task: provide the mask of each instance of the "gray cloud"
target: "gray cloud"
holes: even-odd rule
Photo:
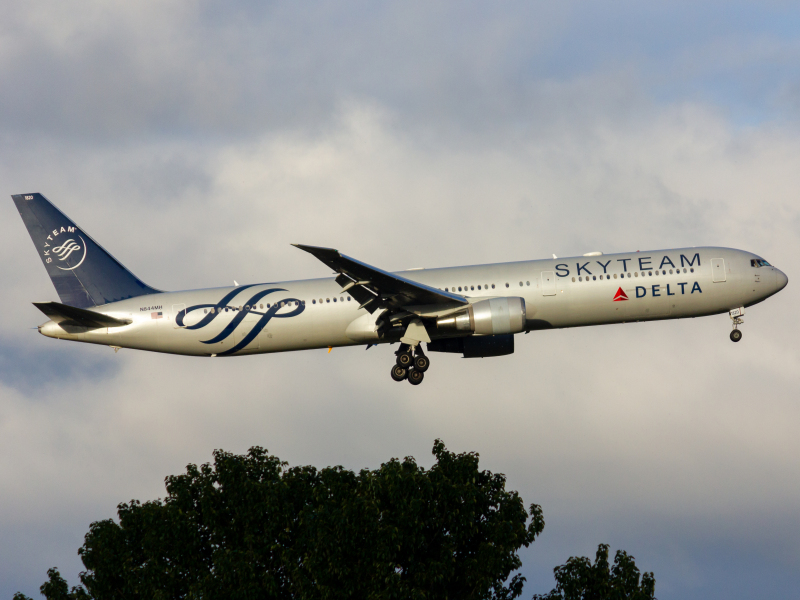
[[[68,10],[55,3],[42,8],[4,6],[0,37],[0,178],[8,192],[42,191],[142,279],[159,288],[178,289],[328,275],[326,268],[288,243],[327,244],[386,269],[426,267],[704,244],[728,245],[756,251],[794,277],[799,265],[798,140],[791,112],[763,100],[790,88],[793,74],[776,56],[793,56],[795,42],[774,23],[787,8],[724,10],[712,29],[701,27],[719,7],[658,9],[519,5],[504,8],[409,5],[377,8],[370,4],[295,6],[237,4],[221,13],[206,3],[171,9],[86,3]],[[389,381],[387,348],[353,348],[211,361],[53,342],[30,330],[45,319],[29,302],[56,297],[10,200],[0,208],[4,312],[0,326],[0,529],[5,551],[0,560],[0,594],[35,593],[48,567],[58,564],[73,582],[80,567],[75,554],[90,521],[113,516],[117,502],[162,496],[164,476],[210,458],[214,447],[239,452],[259,443],[291,463],[372,468],[391,457],[413,455],[427,465],[435,436],[457,451],[478,450],[484,467],[508,474],[509,486],[544,506],[547,527],[541,540],[525,553],[526,595],[552,587],[551,568],[573,554],[591,554],[603,540],[633,553],[642,567],[655,570],[660,598],[705,598],[726,584],[725,597],[750,598],[759,581],[781,596],[797,588],[796,509],[798,366],[794,286],[747,312],[744,343],[729,344],[727,317],[542,332],[520,337],[514,356],[471,362],[439,355],[420,389]],[[741,92],[752,69],[775,64],[760,96]],[[722,51],[736,41],[750,49],[767,38],[741,70]],[[743,126],[735,106],[766,116]],[[739,87],[718,86],[721,71]]]

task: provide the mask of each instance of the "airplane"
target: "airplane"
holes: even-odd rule
[[[503,356],[514,352],[514,334],[547,329],[695,317],[728,313],[732,321],[731,341],[741,341],[744,310],[781,291],[788,283],[787,275],[754,253],[729,248],[697,247],[614,254],[591,252],[580,256],[495,264],[387,272],[329,248],[295,244],[333,270],[336,277],[252,284],[174,292],[161,291],[142,282],[40,193],[11,196],[62,302],[34,302],[35,306],[50,319],[37,330],[46,337],[125,348],[192,356],[219,357],[361,345],[399,344],[390,373],[393,380],[420,384],[431,363],[421,344],[430,352],[458,353],[467,358]]]

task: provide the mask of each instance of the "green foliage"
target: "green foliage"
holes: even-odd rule
[[[640,572],[634,561],[634,557],[621,550],[617,551],[613,566],[609,567],[609,545],[601,544],[598,548],[594,565],[585,557],[571,557],[565,564],[555,568],[554,572],[557,585],[549,594],[533,596],[534,600],[654,600],[655,580],[652,572],[647,572],[642,575],[640,584]]]
[[[167,497],[162,501],[125,503],[118,506],[119,523],[109,520],[92,523],[79,553],[87,570],[80,575],[84,587],[67,594],[66,583],[54,569],[42,590],[47,598],[141,599],[194,598],[393,599],[451,598],[461,600],[485,598],[508,599],[520,596],[524,578],[510,575],[522,565],[516,550],[533,542],[545,525],[540,507],[532,504],[528,514],[518,493],[505,490],[505,476],[479,470],[477,453],[452,454],[437,440],[432,450],[437,462],[429,471],[419,467],[413,458],[389,461],[376,470],[355,473],[336,466],[319,470],[309,466],[291,468],[258,446],[241,456],[215,450],[213,465],[189,465],[185,474],[166,478]]]
[[[91,598],[83,588],[79,586],[75,587],[70,591],[67,583],[60,574],[57,568],[52,568],[47,571],[48,579],[40,588],[41,594],[48,600],[89,600]],[[33,600],[29,597],[19,592],[13,596],[13,600]]]

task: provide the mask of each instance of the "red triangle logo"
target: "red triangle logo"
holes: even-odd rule
[[[618,301],[627,301],[628,297],[621,287],[620,287],[616,293],[614,297],[613,301],[617,302]]]

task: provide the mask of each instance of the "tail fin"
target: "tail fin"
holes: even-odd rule
[[[129,271],[40,193],[12,195],[16,206],[62,302],[67,305],[82,308],[104,304],[128,298],[161,292],[146,285]]]

